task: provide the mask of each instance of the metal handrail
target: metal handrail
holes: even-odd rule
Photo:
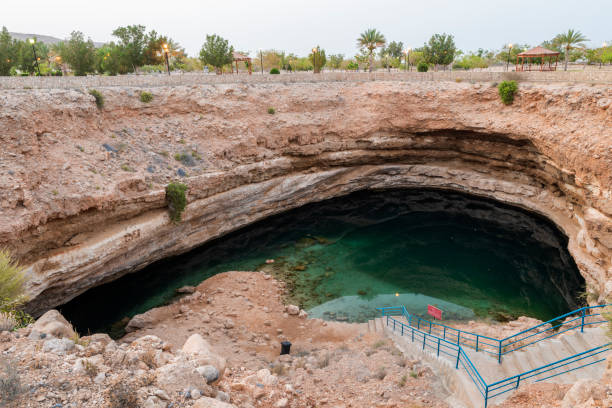
[[[410,333],[413,343],[415,340],[415,333],[417,341],[422,341],[423,349],[426,347],[435,348],[427,343],[427,340],[433,340],[436,345],[437,356],[440,355],[442,345],[456,352],[456,359],[455,368],[459,368],[460,363],[472,380],[483,397],[486,395],[486,389],[487,385],[482,377],[461,346],[461,345],[451,342],[436,336],[432,335],[408,325],[395,319],[384,311],[383,314],[387,319],[386,323],[389,327],[389,321],[393,321],[393,331],[400,327],[402,336],[406,334]],[[454,355],[443,351],[442,352],[454,358]],[[401,313],[400,309],[397,313]]]
[[[401,330],[401,335],[410,334],[415,343],[415,334],[418,342],[422,337],[423,350],[427,347],[436,350],[438,357],[442,353],[454,358],[454,354],[441,350],[441,345],[457,352],[455,368],[459,370],[459,364],[464,369],[484,399],[484,407],[486,408],[490,399],[518,388],[522,381],[559,369],[565,370],[542,378],[535,379],[536,383],[572,371],[605,361],[605,357],[569,369],[571,364],[583,361],[588,358],[597,356],[610,350],[612,343],[608,343],[545,365],[518,374],[489,384],[484,380],[477,369],[459,343],[455,343],[416,328],[399,321],[390,316],[398,315],[407,316],[403,313],[407,310],[403,306],[392,308],[377,308],[385,319],[388,327],[390,319],[393,323],[393,332],[399,326]],[[525,333],[530,329],[516,334],[519,335]],[[564,316],[573,314],[569,313]]]
[[[606,320],[588,321],[585,319],[601,316],[601,313],[587,314],[588,311],[608,306],[612,306],[612,304],[607,304],[603,305],[589,306],[575,310],[509,336],[503,339],[498,339],[476,333],[466,331],[427,320],[409,313],[404,306],[377,308],[377,310],[384,310],[395,313],[402,314],[408,321],[410,327],[415,319],[417,329],[421,330],[421,322],[428,326],[430,335],[435,328],[444,340],[456,340],[456,343],[496,356],[497,356],[499,364],[503,355],[519,350],[523,348],[541,341],[580,327],[582,333],[585,326],[607,322]],[[543,333],[549,332],[578,320],[582,321],[580,324],[562,331],[557,331],[550,335],[525,344],[518,344]],[[555,325],[558,321],[580,312],[580,316],[565,322]],[[514,338],[548,325],[551,325],[545,329],[525,336],[517,339]],[[494,342],[493,343],[482,340],[484,339]],[[515,347],[509,348],[514,345]]]

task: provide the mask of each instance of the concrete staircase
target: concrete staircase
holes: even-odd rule
[[[377,333],[384,334],[386,333],[385,328],[385,323],[384,323],[382,318],[375,318],[377,319],[372,319],[367,322],[368,332],[373,333]]]
[[[585,328],[583,333],[578,329],[539,342],[503,356],[501,365],[497,362],[497,357],[465,347],[463,348],[486,383],[491,384],[503,379],[543,366],[608,343],[610,341],[606,334],[606,326],[594,328]],[[369,322],[368,326],[378,331],[382,325],[385,332],[405,354],[423,359],[435,366],[445,385],[457,400],[453,402],[449,401],[451,406],[484,407],[484,399],[466,372],[461,369],[455,369],[456,358],[442,354],[438,357],[433,351],[422,348],[422,341],[413,343],[408,335],[401,336],[399,331],[393,332],[392,327],[387,327],[382,317]],[[521,380],[521,384],[534,382],[542,378],[544,382],[570,384],[579,379],[600,380],[605,370],[605,366],[603,362],[564,373],[568,369],[591,363],[607,356],[606,353],[584,359],[567,367],[558,368],[525,380]],[[512,391],[489,400],[489,405],[499,403],[512,394]],[[560,375],[545,379],[545,378],[556,374]],[[396,320],[404,320],[399,315]]]

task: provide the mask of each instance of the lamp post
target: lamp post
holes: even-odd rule
[[[513,47],[513,44],[511,43],[509,44],[508,45],[508,54],[506,70],[507,72],[509,69],[509,65],[511,52]]]
[[[41,75],[40,72],[40,68],[38,62],[38,58],[36,54],[35,45],[34,45],[36,41],[34,38],[30,38],[29,41],[32,46],[33,51],[34,55],[34,59],[35,63],[38,73],[39,77]]]
[[[387,66],[388,72],[390,72],[389,57],[388,59],[389,55],[388,53],[385,53],[385,56],[386,62],[385,62]]]
[[[168,75],[170,76],[169,61],[169,47],[167,43],[163,43],[162,46],[164,52],[167,70]]]
[[[262,49],[259,50],[260,54],[260,60],[261,70],[262,76],[264,72],[263,63],[263,53]]]

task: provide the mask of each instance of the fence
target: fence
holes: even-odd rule
[[[561,82],[607,84],[612,84],[612,70],[585,70],[583,71],[528,72],[463,71],[413,72],[391,72],[379,71],[370,73],[364,72],[326,72],[318,74],[308,73],[288,73],[276,75],[263,74],[233,74],[219,75],[199,73],[181,73],[170,75],[156,74],[108,76],[97,76],[76,77],[72,76],[52,77],[0,77],[0,89],[22,89],[26,88],[43,89],[63,89],[109,87],[138,87],[183,86],[226,84],[304,83],[390,81],[413,82],[444,81],[489,82],[499,82],[505,80],[513,80],[529,82]]]
[[[456,359],[455,368],[465,370],[484,400],[484,404],[486,408],[490,399],[518,388],[523,381],[534,378],[535,383],[572,371],[602,362],[606,359],[603,354],[610,350],[610,343],[592,348],[588,350],[525,372],[488,384],[482,377],[463,349],[462,344],[468,347],[474,347],[479,352],[478,344],[497,345],[497,354],[483,348],[479,349],[496,355],[501,364],[501,356],[538,342],[577,328],[583,331],[586,326],[606,322],[601,313],[589,313],[611,305],[603,305],[582,308],[502,339],[496,339],[438,324],[407,313],[405,306],[378,308],[387,324],[394,332],[399,330],[402,336],[409,336],[413,342],[422,343],[422,349],[435,351],[438,357],[442,354]],[[399,321],[391,316],[402,316],[407,319],[408,324]],[[584,360],[593,357],[600,359],[584,363]],[[562,320],[566,319],[562,323],[554,324]],[[551,373],[556,370],[563,370],[560,372]],[[590,322],[588,317],[594,317]],[[563,330],[557,330],[564,326]],[[438,336],[441,332],[443,337]]]
[[[609,305],[597,305],[599,306],[584,307],[555,318],[502,339],[498,339],[454,328],[443,324],[430,321],[408,313],[404,306],[380,309],[401,314],[406,318],[409,326],[415,326],[418,330],[423,330],[449,341],[496,356],[501,364],[502,356],[541,341],[578,328],[583,332],[585,327],[606,322],[600,310]]]

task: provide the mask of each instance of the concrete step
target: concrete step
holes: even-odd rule
[[[550,344],[542,344],[538,343],[538,350],[546,364],[554,362],[560,359],[553,351],[556,346]],[[539,379],[543,377],[561,373],[563,370],[559,369],[555,369],[543,375],[538,376]],[[559,377],[552,377],[560,380],[562,379]],[[563,383],[565,381],[560,381]],[[568,377],[563,377],[566,378]]]
[[[590,349],[599,346],[597,345],[590,346],[583,338],[585,334],[578,332],[571,335],[564,336],[565,340],[577,354],[586,351]],[[587,375],[591,378],[595,378],[597,375],[597,371],[596,367],[592,366],[588,366],[580,369],[574,374],[581,376]],[[596,357],[590,357],[582,360],[575,364],[582,365],[587,364],[595,361],[602,357]]]

